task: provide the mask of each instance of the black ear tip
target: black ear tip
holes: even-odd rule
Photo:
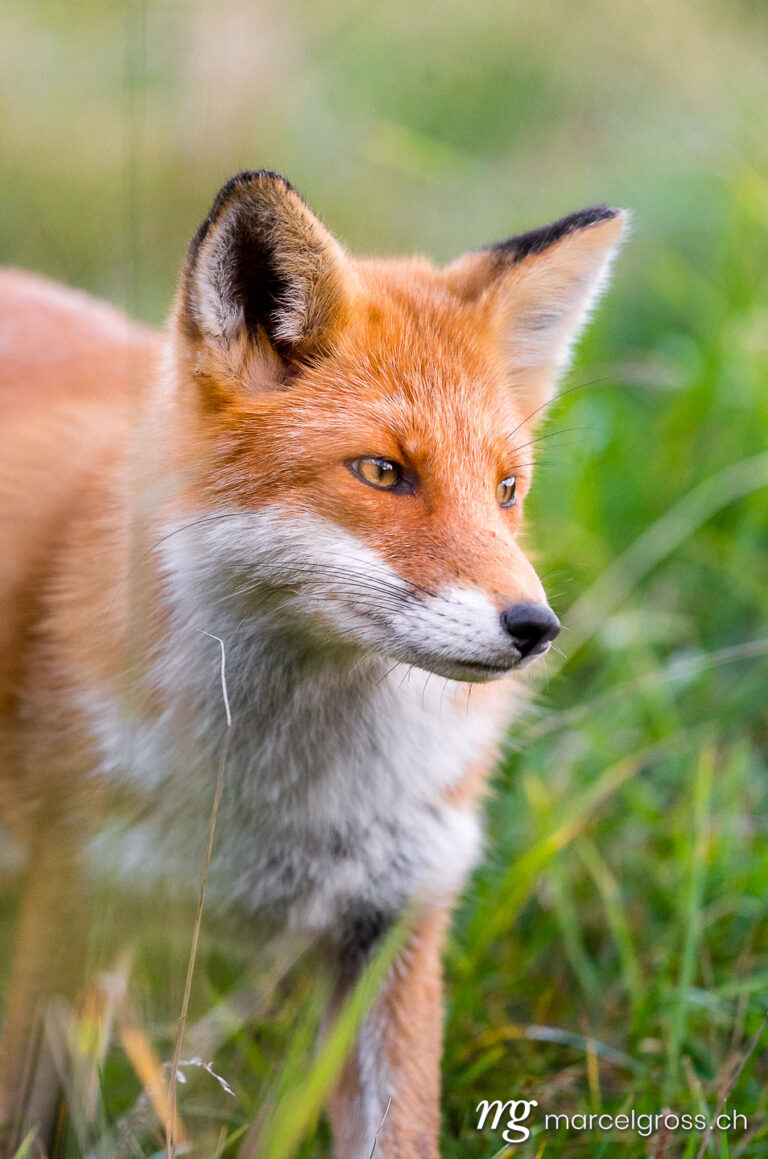
[[[293,185],[281,174],[276,171],[263,169],[259,170],[242,170],[229,179],[220,189],[216,198],[216,203],[220,200],[225,201],[231,196],[233,192],[244,187],[276,184],[281,186],[288,191],[295,191]]]
[[[504,262],[518,263],[527,257],[540,254],[553,245],[570,235],[617,218],[627,219],[626,210],[601,204],[574,212],[543,227],[518,235],[485,248],[496,252]]]
[[[231,200],[234,194],[245,189],[254,189],[278,186],[285,192],[296,192],[294,186],[282,175],[276,171],[264,170],[243,170],[232,177],[219,189],[208,217],[209,222],[215,221],[221,211]]]
[[[211,229],[237,192],[250,188],[255,189],[279,186],[284,192],[297,193],[294,186],[281,174],[271,170],[263,169],[261,170],[243,170],[234,175],[219,189],[209,213],[201,223],[191,240],[189,248],[189,264],[193,265],[200,247]]]
[[[600,205],[592,206],[576,212],[562,220],[572,222],[575,228],[585,227],[603,222],[614,218],[620,215],[622,211],[618,208],[609,206],[601,203]]]

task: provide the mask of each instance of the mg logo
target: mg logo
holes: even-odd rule
[[[498,1099],[493,1101],[483,1100],[475,1107],[478,1116],[477,1131],[483,1130],[487,1124],[492,1131],[497,1131],[501,1123],[506,1119],[506,1125],[501,1137],[506,1143],[525,1142],[530,1136],[530,1129],[524,1125],[529,1118],[534,1107],[538,1106],[537,1100],[510,1100],[503,1103]]]

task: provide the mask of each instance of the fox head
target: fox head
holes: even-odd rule
[[[222,588],[246,604],[272,596],[271,610],[306,639],[381,654],[458,680],[485,681],[525,666],[548,649],[560,625],[518,540],[531,482],[533,430],[551,396],[555,380],[608,274],[624,225],[621,212],[603,207],[580,211],[542,228],[472,252],[440,270],[424,259],[372,260],[349,256],[286,180],[272,172],[245,172],[225,185],[192,242],[182,273],[172,325],[177,387],[185,415],[181,438],[196,466],[193,503],[210,530],[204,545]]]

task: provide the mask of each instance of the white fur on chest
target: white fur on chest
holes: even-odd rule
[[[219,894],[253,911],[268,910],[288,925],[314,930],[333,929],[346,915],[362,913],[393,917],[411,897],[438,898],[458,890],[479,849],[479,826],[473,811],[449,804],[445,793],[459,781],[472,761],[486,757],[504,721],[467,703],[463,690],[454,683],[371,652],[356,654],[332,639],[326,647],[293,633],[278,600],[252,601],[246,612],[231,595],[233,583],[215,584],[199,539],[193,564],[188,542],[167,553],[166,569],[175,605],[171,632],[156,654],[150,680],[164,709],[130,727],[116,706],[93,701],[90,716],[101,743],[105,770],[137,790],[147,806],[142,825],[132,825],[119,844],[122,869],[144,875],[162,874],[192,891],[199,881],[218,759],[226,728],[219,672],[218,645],[200,632],[212,632],[224,641],[233,724],[210,885]],[[98,844],[98,857],[115,848],[114,832]]]

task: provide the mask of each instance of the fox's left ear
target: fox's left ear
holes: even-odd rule
[[[600,292],[604,289],[627,221],[624,211],[602,206],[578,211],[551,224],[462,257],[444,271],[453,289],[466,299],[476,300],[504,351],[512,383],[522,392],[529,411],[545,405],[552,396],[557,375],[566,365],[572,348]]]
[[[180,350],[191,362],[197,376],[227,390],[271,388],[284,382],[296,365],[326,350],[344,317],[351,278],[346,257],[340,245],[284,177],[271,171],[246,171],[232,178],[219,192],[212,209],[191,242],[182,274],[174,315],[175,328],[180,340]]]

